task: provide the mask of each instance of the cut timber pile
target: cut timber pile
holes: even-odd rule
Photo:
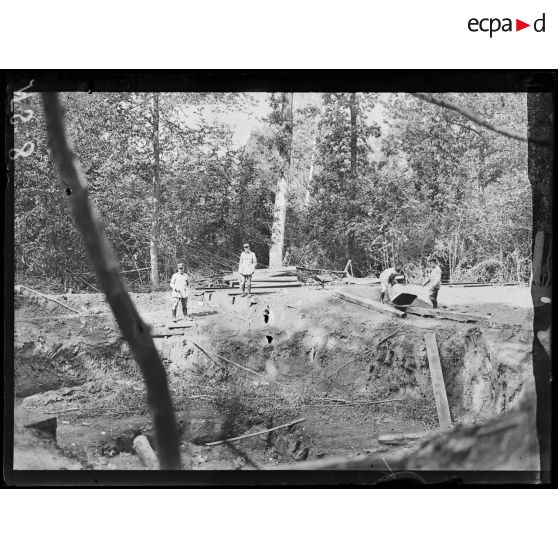
[[[251,285],[252,289],[267,288],[297,287],[301,285],[296,274],[297,268],[293,266],[291,267],[284,267],[261,269],[257,269],[253,275]],[[230,287],[236,287],[240,285],[240,276],[236,273],[222,277],[225,281],[229,282]]]

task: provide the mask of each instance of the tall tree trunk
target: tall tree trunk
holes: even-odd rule
[[[358,104],[356,91],[351,94],[349,105],[350,109],[350,153],[351,169],[349,195],[349,221],[351,224],[355,216],[354,211],[356,200],[357,166],[357,157],[358,137],[357,124]],[[355,261],[355,243],[354,232],[350,231],[348,238],[348,256],[351,261]]]
[[[553,168],[554,148],[553,144],[554,130],[553,116],[555,112],[552,93],[528,93],[527,102],[529,137],[548,141],[545,146],[530,139],[528,146],[528,172],[532,190],[533,224],[533,255],[535,251],[534,243],[538,233],[544,234],[543,258],[548,255],[552,238]],[[552,390],[552,373],[550,349],[552,312],[550,303],[544,303],[542,298],[552,299],[552,290],[550,285],[543,287],[532,283],[531,289],[534,311],[533,327],[534,331],[532,354],[537,403],[536,408],[536,422],[540,453],[541,482],[549,482],[551,478]]]
[[[308,206],[310,202],[310,197],[311,183],[313,176],[315,155],[317,140],[315,136],[313,140],[312,146],[308,176],[306,189],[305,200],[305,205]]]
[[[481,135],[479,149],[479,170],[478,174],[479,188],[483,205],[484,205],[485,201],[486,175],[486,152],[484,140]]]
[[[277,190],[275,198],[273,221],[271,235],[271,244],[269,256],[269,267],[277,267],[282,266],[287,202],[287,195],[291,154],[293,123],[293,93],[283,93],[281,110],[282,120],[282,127],[280,145],[281,168],[277,184]]]
[[[159,271],[158,266],[160,226],[160,195],[161,191],[160,182],[160,156],[159,133],[159,93],[153,93],[152,123],[153,165],[152,209],[151,224],[150,247],[151,282],[154,287],[159,286]]]

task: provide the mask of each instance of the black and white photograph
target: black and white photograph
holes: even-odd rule
[[[304,73],[173,74],[25,73],[8,75],[6,167],[9,171],[7,217],[12,252],[6,259],[5,343],[10,361],[5,368],[6,404],[4,463],[15,481],[88,483],[124,472],[132,479],[196,483],[290,484],[343,483],[379,483],[509,483],[542,484],[550,482],[551,400],[552,209],[555,73],[424,72],[416,84],[399,72],[384,74],[375,86],[373,73],[322,72],[305,82]]]

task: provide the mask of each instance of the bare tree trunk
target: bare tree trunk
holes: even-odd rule
[[[350,146],[351,168],[349,195],[349,202],[350,206],[349,215],[349,221],[352,222],[354,218],[354,205],[356,201],[357,163],[358,134],[357,127],[357,118],[358,108],[357,93],[351,93],[349,106],[350,108]],[[348,239],[348,249],[349,259],[355,261],[355,243],[354,232],[350,231]]]
[[[152,413],[154,429],[161,468],[166,469],[180,469],[180,456],[178,444],[178,432],[167,382],[166,373],[153,342],[149,327],[140,317],[124,286],[118,260],[112,246],[107,238],[95,208],[89,202],[87,184],[66,137],[63,118],[63,110],[56,93],[42,93],[45,112],[49,145],[52,156],[69,202],[74,219],[83,239],[92,265],[96,273],[98,283],[104,293],[122,333],[129,345],[135,360],[143,376]]]
[[[269,258],[269,267],[277,267],[282,266],[287,202],[287,195],[291,153],[293,120],[293,93],[282,93],[282,118],[283,126],[279,151],[282,161],[275,199]]]
[[[305,198],[305,205],[308,206],[310,201],[310,195],[311,183],[313,176],[316,145],[317,142],[316,137],[314,137],[311,154],[310,163],[307,182]]]
[[[535,252],[534,245],[538,232],[545,240],[543,247],[543,257],[549,253],[553,230],[552,208],[553,200],[553,164],[554,152],[553,139],[555,130],[553,120],[555,109],[552,93],[527,93],[527,104],[529,135],[528,156],[528,172],[532,190],[533,224],[533,255]],[[552,378],[551,355],[541,342],[546,336],[550,339],[552,315],[551,304],[542,302],[544,297],[552,298],[551,289],[532,284],[531,289],[534,311],[533,327],[534,331],[532,355],[537,400],[536,413],[536,420],[540,454],[541,482],[549,482],[551,478],[552,392]]]
[[[156,287],[159,285],[159,270],[158,266],[160,225],[160,195],[161,191],[160,182],[160,156],[159,133],[159,93],[153,93],[152,124],[153,160],[152,214],[151,219],[150,251],[151,281],[152,285]]]
[[[484,138],[479,134],[480,138],[479,155],[479,171],[478,175],[480,194],[481,192],[481,199],[484,206],[485,200],[486,176],[486,152]]]

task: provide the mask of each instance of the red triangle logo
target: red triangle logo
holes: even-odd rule
[[[518,19],[516,19],[516,31],[519,31],[528,27],[530,27],[530,24],[524,22]]]

